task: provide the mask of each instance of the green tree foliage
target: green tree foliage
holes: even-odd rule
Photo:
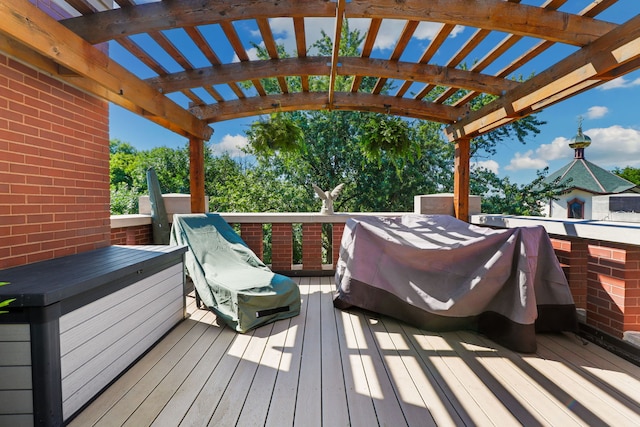
[[[246,152],[256,157],[255,164],[240,164],[227,155],[215,157],[205,149],[205,193],[210,196],[210,211],[276,212],[281,211],[319,211],[321,202],[313,193],[312,182],[326,190],[344,182],[346,186],[334,206],[337,211],[365,212],[378,211],[412,211],[414,195],[451,192],[453,188],[453,145],[444,139],[443,124],[399,118],[377,113],[333,110],[319,111],[278,112],[258,121],[247,132],[250,142]],[[146,194],[146,169],[151,166],[155,167],[163,192],[189,193],[189,147],[174,149],[162,147],[140,152],[122,141],[113,141],[111,147],[112,213],[124,213],[138,205],[126,201],[137,194]],[[540,206],[536,201],[547,200],[559,189],[543,186],[540,178],[528,185],[519,186],[484,169],[473,169],[471,176],[472,193],[483,195],[485,199],[483,206],[486,212],[525,214],[539,214]],[[530,115],[524,119],[472,140],[472,156],[478,158],[494,156],[498,146],[515,140],[525,143],[528,137],[537,134],[543,122]],[[357,56],[364,37],[359,31],[351,31],[347,22],[343,29],[340,47],[340,56]],[[311,47],[309,55],[331,56],[334,42],[323,32],[322,38]],[[326,91],[329,86],[329,76],[309,76],[310,91]],[[335,91],[349,92],[353,81],[353,76],[336,76]],[[278,79],[265,79],[261,82],[268,93],[281,93]],[[364,77],[358,90],[371,93],[378,78]],[[285,77],[290,92],[301,91],[300,77]],[[479,96],[472,101],[472,109],[478,109],[492,100],[493,96]],[[270,58],[264,48],[256,46],[260,58]],[[463,90],[446,102],[451,103],[465,95]],[[282,46],[278,46],[279,57],[289,56]],[[389,85],[382,88],[382,94],[390,90]]]
[[[635,168],[628,166],[622,169],[618,168],[614,168],[611,172],[637,185],[640,185],[640,168]]]
[[[551,183],[545,183],[544,179],[548,173],[548,167],[543,170],[537,172],[537,178],[529,184],[519,185],[511,182],[508,177],[501,179],[488,169],[478,168],[474,173],[474,178],[470,183],[471,193],[482,195],[482,212],[491,213],[531,216],[540,216],[545,203],[556,197],[564,188],[559,183],[560,177]]]
[[[442,124],[404,119],[375,113],[336,111],[309,111],[305,112],[285,113],[289,120],[297,123],[304,136],[303,150],[265,150],[261,141],[255,138],[252,132],[247,132],[251,143],[248,152],[258,157],[258,168],[297,186],[308,189],[308,194],[312,196],[311,182],[329,190],[343,181],[346,185],[341,196],[335,203],[336,211],[412,211],[414,195],[453,191],[453,145],[444,139]],[[486,208],[508,213],[540,212],[539,204],[516,201],[515,194],[526,200],[545,200],[550,189],[540,187],[541,178],[529,185],[519,186],[506,179],[500,179],[489,171],[473,170],[471,179],[475,190],[489,190],[490,200],[485,204]],[[472,140],[471,150],[474,158],[490,157],[495,154],[498,146],[516,140],[524,144],[529,136],[539,134],[539,126],[545,124],[532,115],[524,119]],[[357,56],[364,37],[357,31],[350,31],[348,24],[343,27],[340,49],[340,56]],[[323,32],[322,38],[313,45],[309,52],[331,57],[334,42]],[[329,85],[328,76],[313,76],[310,80],[310,90],[326,91]],[[335,85],[335,91],[350,91],[353,77],[338,76]],[[472,109],[478,109],[496,98],[489,95],[481,95],[472,100]],[[370,92],[378,79],[365,77],[360,86],[361,91]],[[265,89],[271,93],[278,93],[280,89],[276,82],[269,86],[265,81]],[[268,59],[266,50],[257,46],[259,58]],[[460,91],[447,102],[451,103],[465,95],[465,91]],[[288,56],[280,45],[279,52],[282,58]],[[437,88],[435,97],[445,88]],[[315,201],[316,210],[320,205],[320,200]],[[382,92],[390,90],[387,85]]]

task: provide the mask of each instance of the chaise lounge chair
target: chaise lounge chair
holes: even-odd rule
[[[251,251],[240,237],[219,214],[175,214],[171,231],[171,245],[187,245],[189,250],[185,255],[185,263],[188,274],[193,281],[198,296],[207,307],[212,310],[233,329],[242,333],[267,323],[299,314],[300,308],[300,294],[297,284],[287,277],[273,272]]]

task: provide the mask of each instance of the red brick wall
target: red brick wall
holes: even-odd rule
[[[109,129],[107,104],[4,56],[0,56],[0,269],[90,250],[110,244],[109,206]]]
[[[598,329],[614,336],[621,338],[625,331],[640,331],[640,300],[639,296],[640,266],[640,247],[615,243],[591,241],[588,246],[588,267],[587,284],[588,288],[587,311],[587,322]]]
[[[292,224],[286,224],[274,223],[272,226],[272,270],[277,271],[288,271],[292,269],[293,245],[293,241]]]
[[[302,225],[303,229],[302,256],[303,268],[305,270],[322,270],[322,223],[305,223]]]
[[[587,261],[588,257],[587,244],[587,240],[563,236],[561,237],[551,237],[551,241],[558,259],[562,266],[568,281],[576,306],[583,309],[587,309]]]
[[[153,244],[153,239],[152,228],[149,224],[129,227],[113,228],[111,230],[111,238],[110,240],[112,245],[149,245]]]
[[[262,260],[264,260],[263,228],[262,223],[244,223],[240,225],[241,231],[241,237],[250,249]]]
[[[333,223],[332,226],[332,256],[333,268],[336,268],[340,253],[341,241],[342,237],[345,227],[345,223]]]

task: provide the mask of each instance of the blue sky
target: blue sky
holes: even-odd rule
[[[490,158],[477,159],[482,165],[518,183],[528,182],[536,178],[536,170],[549,166],[551,173],[573,159],[573,152],[568,146],[569,140],[576,134],[579,118],[583,119],[583,130],[593,141],[585,153],[586,158],[607,169],[629,166],[640,167],[640,70],[548,108],[537,116],[548,123],[541,127],[541,134],[530,138],[524,146],[517,141],[509,141],[499,147],[498,154]],[[187,143],[186,139],[117,106],[111,106],[110,138],[132,143],[137,149],[144,150],[159,146],[182,147]],[[245,132],[251,122],[258,118],[246,118],[211,124],[214,131],[211,141],[214,152],[229,151],[232,155],[238,153],[238,147],[246,144]],[[405,21],[385,21],[378,35],[372,57],[388,58]],[[421,23],[401,60],[414,61],[420,56],[438,29],[438,24]],[[622,0],[615,9],[600,15],[599,19],[620,23],[640,12],[640,0]],[[153,77],[154,73],[113,42],[110,48],[111,55],[141,78]],[[558,46],[546,52],[517,73],[525,76],[543,71],[543,64],[572,52],[575,48]],[[292,19],[279,18],[271,21],[274,37],[291,52],[295,50]],[[260,43],[261,39],[254,21],[244,21],[234,24],[251,58],[256,56],[250,42]],[[238,61],[231,47],[220,42],[218,25],[212,25],[203,30],[210,39],[217,42],[212,47],[223,63]],[[328,34],[333,34],[333,21],[326,19],[305,19],[307,46],[320,37],[321,28]],[[458,27],[446,41],[453,53],[474,29]],[[474,59],[482,57],[503,35],[493,34],[471,54]],[[209,65],[195,47],[189,59],[196,68]],[[590,4],[591,0],[573,1],[562,10],[575,12]],[[160,52],[153,43],[143,37],[133,39],[150,52]],[[182,71],[165,53],[161,64],[170,71]],[[350,20],[350,28],[365,31],[369,20]],[[176,42],[185,36],[180,30],[172,30],[164,34]],[[183,95],[170,95],[178,103],[186,107],[188,101]],[[496,63],[483,72],[497,72],[505,63]],[[440,64],[449,61],[447,57],[435,57],[434,62]],[[521,3],[540,5],[543,0],[526,0]],[[520,49],[533,41],[525,39],[515,47]],[[224,87],[215,87],[226,97],[232,98]],[[208,94],[197,93],[208,102]],[[416,92],[420,86],[409,89]]]

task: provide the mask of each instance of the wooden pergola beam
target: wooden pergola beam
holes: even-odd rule
[[[211,123],[232,119],[272,113],[282,111],[313,110],[320,110],[327,109],[327,97],[325,92],[303,92],[280,95],[270,95],[262,97],[252,97],[241,100],[227,101],[220,103],[203,106],[194,106],[189,110],[198,117]],[[428,103],[422,101],[385,95],[375,95],[361,92],[355,93],[335,92],[333,109],[347,111],[368,111],[439,122],[444,123],[452,123],[461,115],[460,109],[445,105]]]
[[[330,75],[329,57],[306,57],[304,58],[288,58],[256,61],[240,62],[203,68],[164,75],[145,80],[164,93],[176,92],[187,88],[198,87],[274,77],[322,75]],[[341,65],[337,70],[338,75],[375,77],[389,79],[409,80],[483,92],[498,95],[515,88],[522,83],[511,80],[464,70],[433,65],[357,57],[339,57]]]
[[[629,73],[628,64],[639,65],[640,51],[640,14],[589,45],[570,55],[543,72],[523,83],[517,88],[479,110],[471,112],[468,116],[451,126],[446,131],[451,142],[462,137],[473,137],[491,130],[555,103],[586,89],[605,82],[616,75],[616,70],[621,69]]]
[[[156,122],[182,134],[191,135],[208,141],[213,131],[209,126],[169,99],[165,97],[155,89],[115,62],[99,49],[94,47],[26,0],[13,0],[9,2],[0,2],[0,34],[15,41],[83,78],[66,73],[53,75],[59,79],[65,81],[103,99],[109,100],[147,117],[156,118]]]
[[[476,0],[471,3],[467,0],[403,0],[400,8],[396,0],[372,0],[346,3],[344,10],[346,18],[383,18],[440,22],[505,32],[579,46],[586,45],[614,28],[615,24],[591,18],[500,0]],[[268,0],[256,0],[249,3],[241,2],[223,2],[212,0],[183,0],[178,2],[156,2],[110,10],[65,20],[63,24],[91,43],[95,44],[129,35],[178,27],[186,27],[248,19],[262,19],[274,17],[336,17],[336,6],[330,2],[313,2],[293,0],[282,0],[275,2]]]
[[[331,60],[331,65],[329,77],[329,84],[327,96],[328,100],[328,108],[333,109],[335,87],[338,73],[338,67],[342,65],[339,62],[339,52],[340,48],[343,24],[344,18],[345,0],[337,0],[336,9],[335,27]]]
[[[467,0],[432,0],[428,2],[421,0],[403,0],[399,8],[397,0],[354,1],[348,4],[345,12],[346,18],[376,18],[431,21],[454,25],[459,25],[532,37],[579,46],[583,46],[595,40],[614,28],[615,24],[567,13],[501,0],[475,0],[471,3]]]

